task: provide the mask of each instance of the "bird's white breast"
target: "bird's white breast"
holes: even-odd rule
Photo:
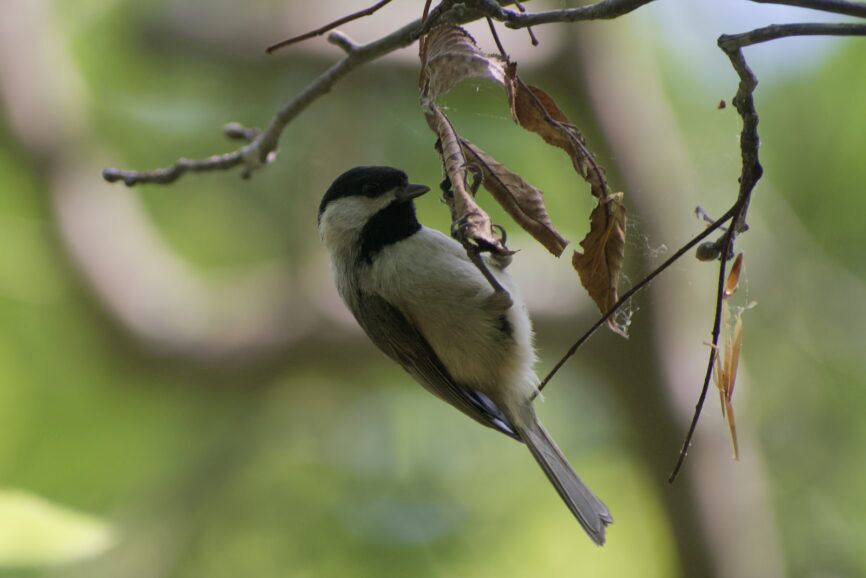
[[[360,290],[379,295],[400,309],[427,340],[453,377],[459,382],[476,388],[505,403],[521,401],[534,392],[537,382],[533,367],[535,360],[530,320],[518,290],[508,273],[492,263],[489,268],[510,295],[514,305],[504,312],[491,297],[494,290],[477,268],[469,260],[462,246],[450,238],[432,229],[422,228],[419,232],[406,239],[384,248],[358,280]],[[503,315],[510,328],[510,336],[503,332]]]

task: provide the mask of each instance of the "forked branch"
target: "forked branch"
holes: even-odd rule
[[[718,44],[729,56],[732,51],[749,46],[782,38],[800,36],[866,36],[866,24],[856,23],[792,23],[794,24],[771,25],[743,33],[731,35],[724,35],[719,38]]]
[[[682,467],[697,426],[709,388],[717,355],[722,323],[723,302],[728,260],[732,256],[736,236],[747,229],[746,218],[753,191],[763,174],[763,169],[759,160],[760,141],[758,131],[759,118],[753,96],[759,81],[746,62],[742,49],[755,44],[792,36],[815,35],[866,35],[866,25],[857,23],[802,23],[798,24],[772,25],[741,34],[720,36],[717,44],[727,55],[740,79],[738,90],[732,102],[744,122],[740,137],[741,159],[742,164],[738,197],[732,208],[732,225],[720,239],[720,263],[710,351],[706,372],[694,413],[677,459],[668,481],[673,483]],[[839,6],[850,3],[822,0],[795,0],[795,5],[820,9],[827,4]],[[789,0],[777,3],[793,4]]]
[[[442,24],[464,24],[488,16],[504,22],[510,27],[521,28],[544,23],[613,18],[631,11],[653,0],[602,0],[596,4],[579,8],[534,14],[513,12],[502,7],[516,3],[512,0],[466,0],[461,3],[445,0],[422,17],[377,40],[361,45],[345,42],[345,36],[332,32],[330,41],[344,50],[346,55],[310,83],[276,113],[267,127],[251,141],[236,150],[201,159],[180,159],[171,166],[148,171],[141,171],[106,168],[102,176],[109,182],[121,181],[128,186],[139,184],[170,184],[188,172],[222,171],[242,167],[245,178],[275,159],[279,139],[288,125],[311,104],[326,94],[345,76],[359,67],[412,44],[433,28]],[[322,27],[273,46],[269,50],[321,35],[346,22],[370,15],[388,3],[383,0],[368,8],[354,13]]]

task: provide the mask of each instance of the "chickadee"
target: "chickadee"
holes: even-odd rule
[[[413,199],[431,190],[427,186],[409,183],[405,173],[394,168],[369,166],[353,168],[337,178],[324,195],[318,210],[319,232],[329,252],[339,294],[374,344],[402,367],[428,391],[480,423],[525,443],[572,513],[597,545],[604,544],[606,526],[614,521],[604,504],[584,485],[536,417],[532,403],[538,379],[532,367],[536,361],[530,318],[502,259],[484,257],[489,270],[510,295],[513,305],[502,299],[468,257],[463,247],[452,239],[417,222]]]

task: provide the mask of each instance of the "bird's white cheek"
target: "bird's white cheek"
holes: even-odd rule
[[[322,218],[320,229],[320,235],[324,244],[335,258],[343,253],[352,252],[357,242],[358,235],[360,231],[358,227],[353,225],[351,221],[345,213],[335,210],[328,209]]]

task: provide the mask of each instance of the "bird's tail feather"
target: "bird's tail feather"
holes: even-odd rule
[[[571,467],[563,454],[537,419],[531,406],[528,406],[528,414],[523,415],[517,428],[520,436],[563,500],[592,540],[598,545],[604,545],[606,525],[613,523],[613,519],[605,505],[586,487]]]

